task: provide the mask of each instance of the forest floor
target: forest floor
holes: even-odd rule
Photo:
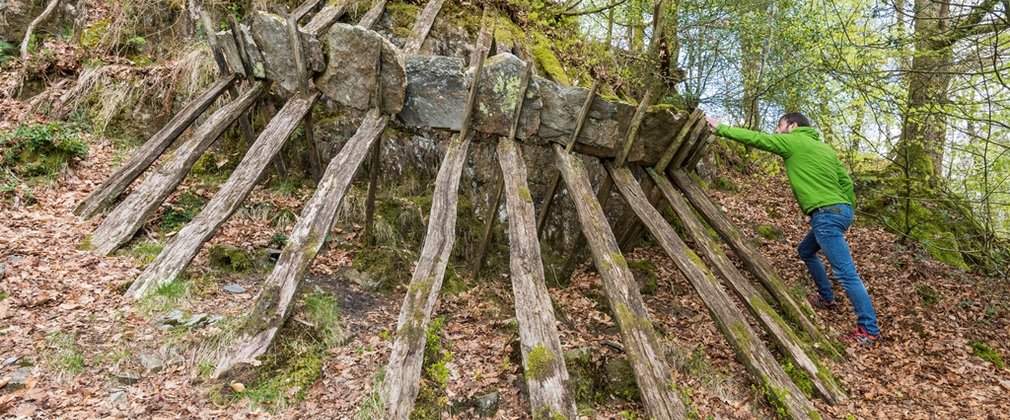
[[[317,257],[306,288],[332,293],[343,310],[340,323],[344,338],[326,351],[321,377],[310,388],[282,390],[287,397],[304,396],[302,400],[269,410],[206,380],[207,343],[252,304],[265,274],[214,277],[164,300],[133,302],[120,294],[141,271],[145,260],[129,253],[104,258],[79,246],[101,218],[85,222],[72,214],[73,207],[110,174],[116,152],[109,141],[91,144],[91,155],[46,187],[37,187],[33,206],[0,206],[0,386],[0,416],[49,418],[148,417],[218,418],[223,417],[352,418],[374,398],[374,383],[387,358],[404,288],[387,293],[370,292],[335,278],[334,271],[352,263],[357,247],[331,247]],[[1010,355],[1010,291],[1006,280],[964,273],[928,259],[922,251],[879,229],[856,226],[847,234],[860,272],[876,305],[884,338],[874,347],[847,346],[847,360],[827,362],[852,398],[833,407],[815,398],[821,412],[831,418],[980,418],[1005,416],[1010,373],[979,357],[983,342],[1006,360]],[[763,418],[771,415],[770,408],[753,386],[687,281],[657,247],[645,245],[628,256],[629,262],[652,261],[659,287],[644,300],[669,352],[675,381],[703,418]],[[451,354],[446,385],[441,396],[459,419],[476,416],[466,402],[491,393],[499,398],[498,418],[527,418],[527,402],[522,392],[521,364],[515,357],[511,287],[501,275],[453,296],[442,296],[434,314],[443,319],[442,343]],[[773,224],[784,232],[783,240],[761,240],[760,249],[789,284],[813,290],[794,248],[806,231],[806,220],[798,215],[783,175],[747,178],[729,173],[739,192],[711,192],[740,227],[757,239],[756,225]],[[585,264],[568,285],[549,288],[558,310],[561,341],[566,350],[585,348],[600,365],[619,354],[619,335],[605,305],[599,277]],[[278,230],[256,212],[239,212],[212,241],[249,249],[264,248]],[[644,414],[641,405],[604,395],[584,413],[591,418],[630,418]],[[158,320],[169,308],[224,317],[208,327],[160,328]],[[259,187],[245,204],[250,209],[264,202],[297,210],[310,191],[301,190],[284,195]],[[849,332],[855,325],[851,307],[843,302],[837,313],[817,315],[832,336]],[[191,273],[209,273],[206,248],[193,263]],[[334,231],[335,237],[355,244],[354,228]],[[188,182],[182,189],[209,197],[211,191]],[[228,294],[221,287],[236,282],[247,291]],[[160,241],[156,230],[140,234]],[[7,385],[16,375],[23,386]]]

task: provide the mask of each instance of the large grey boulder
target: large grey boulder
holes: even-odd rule
[[[257,12],[252,18],[251,27],[251,34],[256,45],[263,56],[266,78],[275,81],[284,89],[288,91],[295,91],[298,85],[296,68],[292,54],[293,48],[288,37],[287,23],[283,18],[277,15],[261,11]],[[318,39],[311,35],[300,31],[301,42],[309,73],[323,71],[325,67],[325,60],[322,48]]]
[[[588,92],[586,88],[565,86],[539,78],[540,95],[543,99],[539,137],[548,142],[566,144],[569,140]],[[590,112],[578,139],[580,144],[597,149],[612,151],[619,147],[624,132],[618,116],[632,116],[635,109],[629,104],[606,101],[597,94],[590,108]]]
[[[406,57],[405,62],[407,81],[404,105],[398,117],[408,126],[426,127],[456,130],[460,130],[465,109],[469,86],[469,78],[462,73],[464,63],[462,59],[452,57],[411,55]]]
[[[364,110],[375,107],[377,86],[381,95],[381,109],[384,114],[397,114],[403,107],[407,78],[403,59],[396,47],[378,33],[356,26],[338,23],[332,26],[322,38],[329,64],[322,75],[316,78],[316,87],[329,98],[343,105]]]

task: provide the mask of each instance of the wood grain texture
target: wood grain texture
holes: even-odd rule
[[[442,7],[444,0],[430,0],[416,21],[413,27],[411,36],[405,41],[403,49],[405,54],[416,54],[420,49],[429,31]]]
[[[318,92],[307,95],[300,94],[292,97],[264,129],[225,183],[195,218],[189,223],[171,240],[157,257],[134,282],[126,293],[128,297],[139,298],[161,285],[172,281],[182,273],[207,240],[211,238],[223,222],[235,212],[250,192],[265,169],[318,98]]]
[[[724,240],[743,262],[745,267],[755,275],[776,302],[786,319],[798,324],[804,332],[810,336],[816,348],[835,357],[842,357],[840,353],[831,342],[816,326],[811,320],[812,308],[805,300],[796,298],[790,293],[789,289],[764,257],[726,216],[683,170],[674,170],[669,172],[674,183],[706,221]]]
[[[843,401],[847,398],[844,391],[830,372],[821,365],[807,343],[802,340],[749,281],[743,275],[723,251],[719,244],[709,234],[707,228],[694,212],[690,204],[668,179],[649,169],[648,174],[680,220],[697,247],[736,294],[763,328],[786,356],[790,358],[796,366],[807,372],[819,393],[829,402],[833,404]]]
[[[341,2],[338,6],[327,5],[312,17],[308,23],[302,27],[304,31],[318,37],[320,36],[343,16],[346,13],[345,2]]]
[[[91,243],[97,253],[107,255],[131,239],[136,232],[182,181],[198,159],[239,116],[252,106],[265,91],[265,83],[257,82],[238,99],[220,108],[210,115],[190,137],[173,151],[171,155],[157,170],[153,172],[129,195],[114,209],[110,212],[92,235]]]
[[[389,119],[373,109],[367,115],[355,133],[328,165],[314,194],[305,205],[272,272],[266,280],[249,316],[236,341],[216,366],[214,377],[220,376],[237,364],[248,363],[266,352],[287,316],[289,307],[298,285],[322,246],[344,197],[354,177],[372,146],[376,142]]]
[[[686,409],[674,391],[675,386],[670,374],[670,366],[666,363],[663,348],[650,321],[637,285],[612,233],[599,202],[593,194],[586,171],[580,159],[572,156],[559,145],[554,145],[558,167],[576,207],[583,233],[589,244],[593,259],[602,279],[605,292],[620,330],[625,351],[631,363],[648,417],[660,419],[675,419],[686,418]]]
[[[743,314],[733,303],[716,278],[700,259],[678,236],[673,228],[648,201],[635,178],[628,169],[606,165],[618,189],[660,245],[698,293],[720,331],[734,350],[736,357],[747,369],[754,383],[761,386],[772,405],[779,409],[778,414],[798,419],[821,418],[814,406],[793,382],[750,326]]]
[[[222,78],[192,101],[187,104],[163,127],[146,142],[104,182],[94,190],[75,208],[74,213],[86,219],[90,218],[108,206],[170,146],[172,142],[226,90],[233,84],[236,78],[233,74]]]

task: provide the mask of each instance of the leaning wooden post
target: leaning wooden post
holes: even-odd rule
[[[574,147],[585,123],[590,109],[600,84],[599,80],[595,80],[589,91],[580,111],[576,124],[565,150],[570,153]],[[552,180],[537,220],[537,232],[538,238],[542,233],[546,220],[552,206],[553,200],[561,180],[561,175],[558,171]]]
[[[477,64],[460,133],[451,142],[436,178],[432,204],[427,231],[419,260],[414,270],[398,319],[396,336],[389,359],[381,394],[385,406],[386,418],[395,419],[406,419],[413,410],[418,391],[425,343],[425,333],[444,278],[445,270],[455,239],[455,229],[458,186],[470,141],[470,126],[477,90],[482,73],[484,59],[480,58]]]
[[[630,170],[614,165],[608,165],[608,170],[619,190],[629,205],[646,225],[653,236],[689,281],[702,300],[719,329],[735,352],[737,358],[747,369],[755,383],[761,387],[768,399],[777,409],[778,414],[795,419],[819,419],[820,415],[804,394],[789,377],[751,327],[741,311],[734,304],[715,277],[698,257],[680,238],[659,212],[651,205]]]
[[[156,133],[125,162],[105,181],[97,187],[74,209],[74,213],[82,218],[89,219],[109,205],[167,149],[172,143],[177,138],[227,89],[236,81],[236,75],[229,75],[220,79],[191,102],[187,103],[171,120]]]
[[[652,98],[651,92],[646,92],[645,96],[641,100],[631,121],[622,146],[615,158],[615,163],[618,167],[624,165],[636,139],[642,122],[648,108],[651,104]],[[565,265],[564,273],[571,273],[582,258],[583,252],[586,245],[585,235],[580,235]],[[605,208],[609,200],[613,184],[610,176],[604,176],[603,182],[597,192],[597,199],[601,206]]]
[[[531,411],[534,418],[555,418],[559,415],[571,419],[578,418],[574,401],[566,386],[569,377],[557,329],[554,311],[546,285],[539,243],[536,231],[535,212],[527,181],[527,170],[516,142],[510,138],[501,138],[497,146],[497,153],[507,194],[506,205],[509,225],[510,271],[526,381],[529,392]]]
[[[289,100],[281,110],[268,124],[221,188],[194,219],[179,231],[156,258],[132,284],[124,295],[134,298],[140,298],[158,287],[175,279],[182,273],[199,251],[202,246],[237,209],[252,190],[266,166],[279,151],[297,125],[319,97],[318,92],[307,95],[297,94]]]
[[[474,280],[479,278],[481,269],[489,246],[492,239],[494,227],[497,221],[503,193],[506,181],[505,182],[504,175],[500,182],[486,222],[481,244],[472,264]],[[518,98],[516,106],[514,110],[512,122],[507,140],[514,140],[517,133],[524,101],[528,90],[529,83],[532,73],[532,62],[528,62],[520,82],[517,98]]]
[[[768,302],[734,265],[695,213],[687,199],[675,189],[668,179],[651,169],[646,169],[657,188],[680,220],[696,246],[708,259],[712,265],[782,351],[798,367],[806,371],[818,392],[833,404],[847,399],[844,391],[831,374],[812,354],[809,345],[798,337],[793,330]]]
[[[372,148],[369,169],[369,181],[366,198],[366,208],[364,226],[364,237],[366,245],[371,246],[375,244],[374,231],[374,218],[375,204],[382,141],[381,136]],[[402,51],[404,55],[416,54],[430,30],[435,18],[444,0],[430,1],[422,15],[415,24],[411,34]],[[382,0],[366,13],[358,25],[367,29],[372,27],[377,20],[385,6],[385,0]],[[373,97],[375,102],[374,106],[381,108],[382,100],[382,82],[377,80],[376,87]],[[381,62],[382,40],[375,45],[380,54],[376,54],[375,75],[381,75]]]
[[[307,14],[314,9],[318,7],[322,0],[307,0],[296,8],[291,14],[291,15],[296,21],[301,19]]]
[[[209,14],[206,10],[202,10],[200,14],[207,34],[208,42],[211,47],[212,53],[221,75],[227,75],[233,73],[228,67],[222,51],[222,47],[215,31],[213,23]],[[255,135],[247,114],[239,115],[239,125],[240,131],[247,145],[251,145],[255,139]],[[237,88],[233,84],[228,91],[230,96],[233,100],[237,100],[240,96]]]
[[[616,240],[603,212],[603,208],[595,198],[588,180],[588,175],[580,159],[572,156],[559,145],[553,145],[558,166],[576,208],[581,228],[588,242],[594,262],[600,274],[604,290],[614,314],[614,318],[620,330],[625,352],[632,366],[648,417],[659,419],[677,419],[686,418],[686,411],[676,392],[677,387],[671,376],[671,367],[667,364],[663,347],[650,320],[639,290],[625,259],[618,248]]]
[[[754,274],[778,304],[786,318],[796,323],[816,342],[821,344],[817,347],[834,355],[840,355],[831,342],[816,326],[810,318],[813,314],[813,310],[807,302],[792,295],[782,279],[777,274],[768,261],[762,256],[725,215],[683,170],[675,169],[668,172],[675,184],[684,194],[694,207],[715,231],[719,234],[741,259],[746,267]]]
[[[292,54],[295,66],[298,85],[298,90],[303,93],[308,92],[309,88],[308,71],[302,47],[301,37],[295,14],[290,14],[286,17],[289,42],[292,47]],[[317,145],[314,137],[312,119],[312,113],[310,109],[303,120],[303,125],[307,146],[309,153],[311,175],[314,181],[320,179],[322,170],[322,165]]]

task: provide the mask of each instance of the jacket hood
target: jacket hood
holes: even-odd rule
[[[797,134],[809,137],[814,140],[821,141],[820,136],[818,132],[811,127],[805,127],[798,127],[792,130],[791,130],[789,134]]]

